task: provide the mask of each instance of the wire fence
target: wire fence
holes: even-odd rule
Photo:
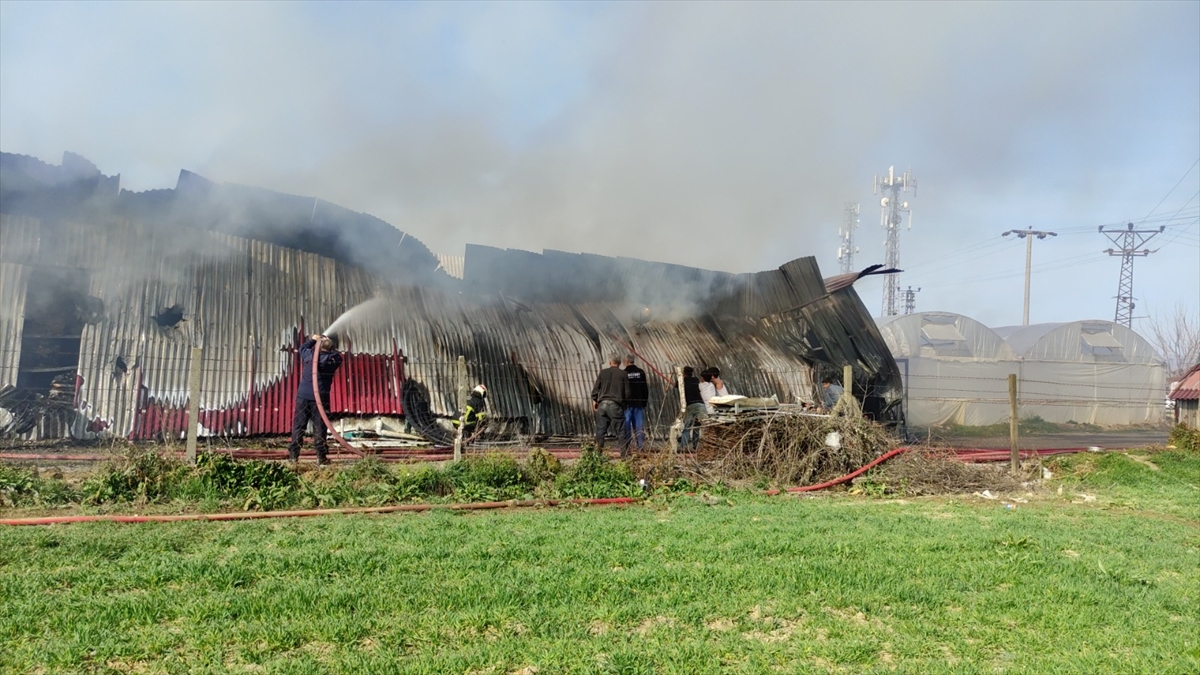
[[[478,447],[579,441],[594,436],[596,424],[590,392],[602,365],[573,362],[565,355],[555,363],[510,358],[498,360],[407,357],[398,347],[389,354],[345,353],[342,367],[333,376],[328,410],[342,429],[362,437],[374,435],[412,442],[450,443],[455,432],[451,422],[460,415],[468,391],[478,383],[487,386],[490,421],[473,444]],[[27,368],[0,385],[0,435],[17,439],[121,437],[135,439],[181,439],[187,434],[192,348],[184,343],[126,359],[118,351],[81,354],[77,366],[52,366],[56,371],[36,387],[24,386]],[[301,381],[300,356],[295,347],[231,354],[211,345],[200,356],[198,432],[207,437],[239,437],[288,434],[292,428],[295,397]],[[1164,387],[1116,368],[1117,379],[1074,377],[1070,381],[1035,376],[1018,381],[1020,414],[1055,421],[1094,421],[1120,409],[1125,419],[1157,423],[1166,413]],[[955,373],[934,375],[909,371],[904,378],[908,422],[920,424],[923,410],[938,409],[943,420],[983,419],[946,408],[981,408],[991,423],[1007,420],[1007,377]],[[722,374],[731,394],[776,399],[780,404],[817,407],[822,395],[810,369],[729,365]],[[662,444],[678,433],[682,407],[677,389],[671,381],[676,363],[645,364],[649,388],[644,430],[647,443]]]

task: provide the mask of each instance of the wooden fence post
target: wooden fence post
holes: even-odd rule
[[[202,348],[193,346],[191,354],[189,381],[189,394],[188,425],[186,451],[186,458],[189,464],[195,465],[196,461],[199,418],[199,404],[202,367]]]
[[[455,462],[461,461],[462,457],[464,428],[466,419],[467,393],[467,372],[465,356],[459,356],[457,363],[457,397],[460,416],[454,443],[453,458]]]
[[[1009,374],[1008,379],[1010,410],[1010,466],[1011,472],[1015,475],[1018,471],[1019,460],[1018,443],[1019,428],[1017,390],[1017,374]]]

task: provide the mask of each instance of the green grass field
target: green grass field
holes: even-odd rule
[[[973,497],[886,500],[840,495],[768,498],[741,493],[659,497],[641,506],[341,517],[236,523],[102,524],[0,529],[0,673],[42,673],[537,673],[1200,673],[1200,457],[1179,452],[1072,456],[1051,464],[1057,479],[1016,509]]]

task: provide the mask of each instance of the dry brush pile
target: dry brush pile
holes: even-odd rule
[[[912,449],[873,469],[866,475],[865,480],[882,487],[885,493],[914,496],[969,493],[985,489],[995,492],[1011,492],[1022,488],[1022,479],[1032,479],[1033,475],[1025,475],[1020,478],[1010,475],[1007,463],[973,463],[962,461],[949,450],[925,447]]]
[[[732,421],[712,421],[704,425],[701,443],[696,453],[683,464],[682,471],[706,482],[764,480],[780,486],[808,485],[844,475],[861,467],[895,446],[896,440],[888,430],[853,411],[826,416],[811,415],[797,409],[781,408],[759,413],[742,413]]]

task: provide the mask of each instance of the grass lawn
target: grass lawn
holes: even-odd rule
[[[1014,510],[977,498],[876,499],[843,495],[768,498],[733,492],[719,498],[675,496],[632,507],[340,517],[235,523],[100,524],[0,529],[0,672],[522,673],[790,673],[863,672],[952,673],[1200,673],[1200,455],[1145,452],[1140,461],[1121,455],[1081,456],[1055,461],[1056,482]]]

